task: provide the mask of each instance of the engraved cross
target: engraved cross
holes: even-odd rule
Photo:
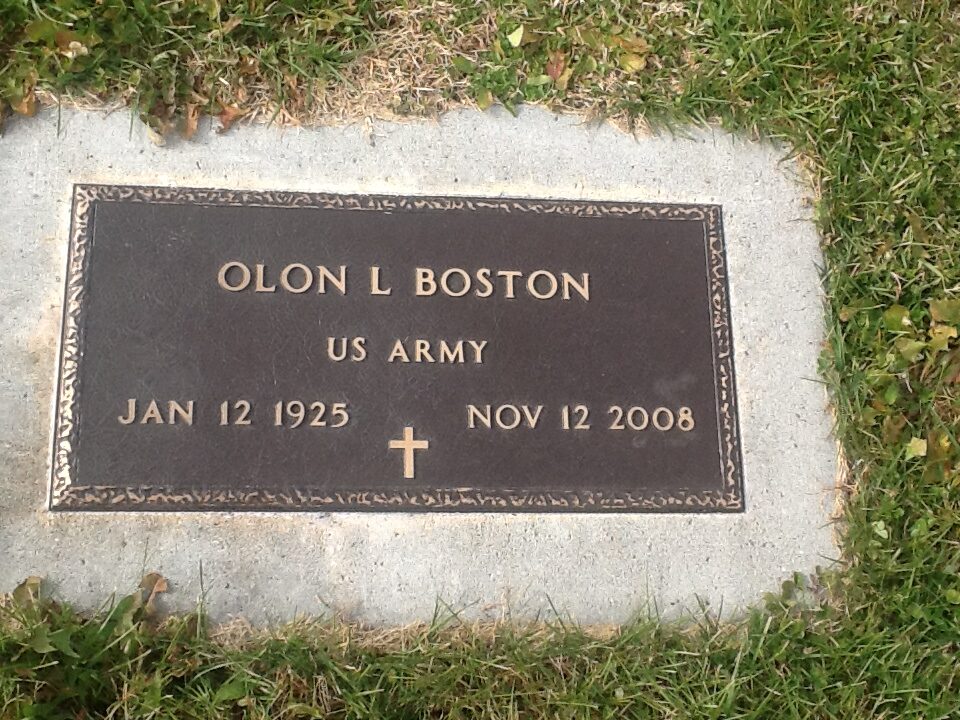
[[[390,440],[388,444],[389,449],[400,449],[404,451],[404,479],[413,479],[415,475],[414,454],[416,450],[425,450],[429,448],[429,442],[425,440],[414,440],[414,427],[408,426],[404,428],[402,440]]]

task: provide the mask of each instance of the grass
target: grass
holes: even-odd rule
[[[573,627],[464,626],[438,622],[432,627],[373,633],[326,623],[301,623],[271,634],[237,633],[211,637],[199,615],[176,618],[155,630],[150,606],[155,580],[90,620],[49,602],[35,602],[36,586],[21,585],[19,602],[7,606],[7,631],[0,636],[0,657],[7,658],[0,676],[0,717],[269,718],[339,717],[362,718],[472,718],[681,717],[688,718],[773,717],[780,718],[957,717],[956,638],[934,641],[914,627],[891,627],[871,612],[841,610],[825,602],[831,589],[788,587],[740,625],[721,625],[708,620],[688,630],[641,622],[604,635],[592,635]]]
[[[89,618],[37,597],[35,584],[26,584],[4,605],[0,645],[0,717],[430,717],[935,718],[960,716],[960,342],[960,5],[946,0],[698,0],[667,2],[464,0],[303,2],[0,0],[0,97],[10,110],[29,115],[43,102],[128,103],[159,133],[191,133],[201,112],[218,115],[226,126],[238,118],[311,123],[363,116],[436,112],[456,105],[537,102],[633,125],[712,121],[746,133],[785,141],[800,155],[818,192],[816,218],[824,240],[828,327],[821,368],[837,409],[838,434],[852,466],[844,519],[844,567],[811,580],[795,579],[743,621],[721,625],[706,617],[692,630],[640,622],[601,637],[570,627],[465,627],[457,623],[377,635],[331,624],[300,624],[273,636],[219,637],[197,615],[153,624],[149,587]]]

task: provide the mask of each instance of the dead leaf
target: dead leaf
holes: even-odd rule
[[[882,439],[885,444],[893,444],[897,442],[903,429],[907,422],[907,418],[902,414],[892,415],[886,417],[882,425]]]
[[[14,602],[22,607],[33,605],[39,599],[40,587],[42,580],[41,576],[29,576],[15,588],[12,594]]]
[[[643,37],[635,36],[622,36],[618,38],[618,43],[623,49],[637,54],[644,55],[649,54],[651,48],[649,44]]]
[[[257,58],[253,56],[244,56],[239,59],[238,68],[241,75],[252,75],[257,73],[259,69],[259,66]]]
[[[168,588],[168,584],[165,578],[160,573],[152,572],[144,576],[141,581],[139,587],[143,589],[148,590],[151,594],[161,592],[165,592]]]
[[[929,482],[936,481],[942,481],[944,474],[952,469],[951,456],[952,442],[948,435],[932,429],[927,436],[927,445],[926,466],[924,472],[924,479]]]
[[[604,44],[602,36],[597,30],[589,28],[582,28],[578,27],[574,29],[573,40],[594,50],[599,50]]]
[[[183,121],[181,125],[181,134],[185,139],[190,140],[197,131],[200,112],[199,106],[193,102],[186,105]]]
[[[48,42],[55,38],[59,26],[54,21],[47,19],[40,19],[27,24],[24,29],[24,33],[30,42],[36,42],[41,41]]]
[[[55,33],[55,43],[60,52],[63,53],[67,51],[72,42],[77,42],[81,39],[75,32],[67,30],[60,30]]]
[[[943,376],[944,382],[948,384],[956,384],[960,383],[960,349],[954,349],[952,352],[951,350],[945,359],[946,369]]]
[[[943,298],[930,301],[929,306],[932,319],[937,322],[949,324],[953,324],[960,323],[960,298]]]
[[[898,337],[894,342],[894,346],[903,359],[908,362],[915,362],[926,347],[926,343],[920,340],[912,339],[908,337]]]
[[[553,51],[550,55],[545,67],[546,74],[556,83],[564,72],[566,67],[566,59],[564,53],[560,51]]]
[[[508,40],[513,47],[533,45],[537,45],[550,33],[544,27],[542,22],[534,22],[521,25],[508,36]]]
[[[958,330],[955,326],[934,324],[929,331],[930,339],[929,347],[934,353],[944,351],[947,349],[950,339],[958,337]]]
[[[149,613],[153,613],[156,609],[155,602],[158,595],[168,590],[168,584],[166,579],[158,573],[152,572],[144,576],[139,585],[146,597],[144,604],[145,610]]]
[[[905,459],[909,460],[918,457],[925,457],[927,453],[927,440],[919,437],[912,437],[908,443],[906,448]]]
[[[297,76],[291,73],[286,73],[283,75],[285,83],[292,94],[293,93],[295,97],[299,97],[301,93],[299,89],[299,80]]]
[[[927,437],[928,459],[932,461],[941,462],[947,460],[950,454],[951,442],[948,435],[935,430],[930,430]]]
[[[217,116],[220,123],[220,127],[217,132],[221,134],[229,131],[235,121],[243,116],[245,112],[235,105],[230,106],[224,106],[221,111]]]
[[[902,305],[896,304],[888,308],[883,315],[883,320],[885,328],[892,332],[900,332],[910,328],[912,325],[908,309]]]
[[[634,53],[626,53],[620,56],[620,65],[622,69],[628,72],[639,72],[646,68],[647,64],[647,60],[645,56]]]
[[[485,110],[492,106],[494,99],[492,92],[488,88],[483,88],[478,91],[476,95],[476,102],[480,110]]]
[[[28,92],[24,94],[20,101],[11,102],[11,108],[18,114],[31,117],[36,114],[38,107],[35,91],[31,88]]]

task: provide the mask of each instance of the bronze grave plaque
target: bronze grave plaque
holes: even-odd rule
[[[724,242],[720,206],[493,198],[363,196],[94,185],[77,185],[74,192],[49,505],[56,510],[300,510],[568,512],[730,512],[744,507]]]

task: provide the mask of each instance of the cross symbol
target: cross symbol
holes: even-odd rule
[[[414,428],[408,426],[404,428],[402,440],[389,440],[388,445],[389,449],[400,449],[404,451],[404,479],[413,479],[415,476],[414,463],[414,456],[415,450],[425,450],[429,448],[429,442],[425,440],[414,440]]]

